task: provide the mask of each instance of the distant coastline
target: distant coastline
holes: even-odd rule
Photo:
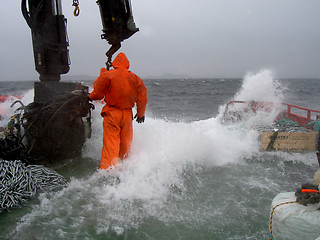
[[[202,79],[216,79],[225,80],[230,79],[237,80],[241,80],[245,77],[234,77],[212,76],[214,77],[206,76],[194,76],[182,75],[166,74],[162,74],[164,75],[154,76],[142,76],[140,77],[144,80],[176,80],[197,79],[201,80]],[[97,76],[83,75],[61,75],[61,80],[59,80],[63,82],[70,81],[74,82],[81,81],[89,82],[95,80]],[[279,80],[297,80],[301,79],[306,80],[320,80],[320,76],[319,78],[315,77],[284,77],[280,78],[276,78]],[[36,79],[32,79],[14,80],[10,79],[6,80],[7,79],[1,79],[0,82],[4,83],[5,82],[35,82],[40,81],[37,77]]]

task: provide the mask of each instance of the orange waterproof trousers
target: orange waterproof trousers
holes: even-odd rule
[[[103,113],[104,120],[103,121],[103,147],[101,157],[101,161],[100,168],[105,169],[114,167],[118,163],[118,158],[122,159],[126,158],[129,154],[132,140],[133,136],[132,119],[132,109],[126,109],[122,110],[115,108],[113,108],[108,111]]]

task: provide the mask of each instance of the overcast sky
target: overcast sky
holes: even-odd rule
[[[155,76],[164,76],[168,74],[181,75],[192,77],[242,77],[249,72],[257,72],[266,68],[274,70],[277,77],[313,77],[320,78],[320,0],[142,0],[132,0],[132,4],[134,19],[140,31],[122,43],[121,51],[125,52],[129,59],[132,71],[144,78]],[[70,43],[71,68],[68,75],[85,75],[96,76],[106,60],[105,53],[109,48],[108,43],[100,38],[102,27],[99,10],[95,0],[80,0],[80,14],[77,18],[73,16],[72,0],[63,0],[63,13],[69,21],[67,29]],[[33,54],[30,31],[21,13],[21,0],[2,0],[0,20],[1,43],[0,47],[1,55],[1,72],[0,81],[10,80],[38,80],[38,74],[34,69]]]

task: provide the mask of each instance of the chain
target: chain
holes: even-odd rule
[[[106,64],[106,69],[109,71],[112,65],[112,56],[109,56],[107,61]]]
[[[78,16],[80,12],[79,4],[79,0],[73,0],[73,2],[72,6],[76,7],[75,8],[73,13],[75,15],[73,16]]]

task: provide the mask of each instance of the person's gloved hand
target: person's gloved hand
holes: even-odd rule
[[[141,123],[143,123],[145,119],[145,116],[141,117],[140,118],[137,114],[133,117],[136,119],[136,122]]]
[[[94,110],[95,108],[94,104],[92,104],[92,100],[89,96],[89,94],[88,94],[85,100],[87,104],[88,103],[89,104],[91,109]]]

